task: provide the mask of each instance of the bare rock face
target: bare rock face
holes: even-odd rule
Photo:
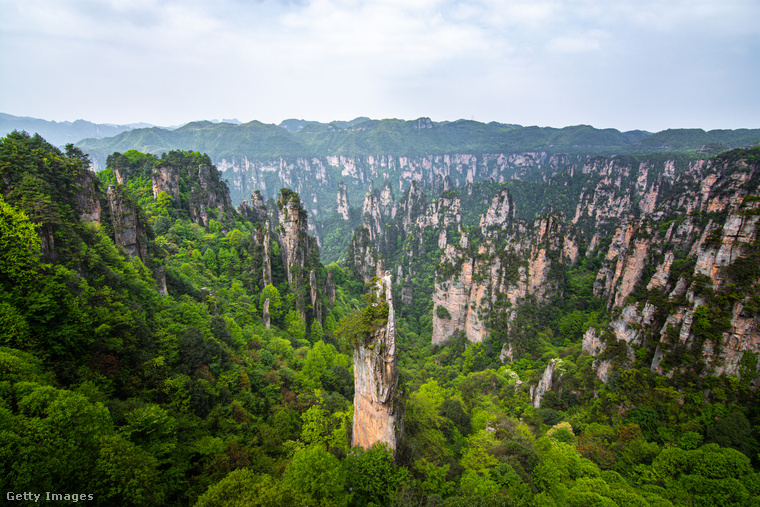
[[[260,192],[257,190],[250,196],[250,202],[244,199],[238,207],[238,212],[244,217],[255,223],[265,222],[267,218],[267,209],[262,196]]]
[[[459,272],[450,278],[442,278],[436,281],[433,297],[434,306],[432,343],[437,344],[443,342],[459,330],[464,331],[467,338],[470,342],[481,342],[486,336],[486,328],[480,317],[479,306],[482,299],[487,293],[488,285],[481,280],[473,278],[473,273],[482,268],[482,263],[467,257],[464,261]],[[456,247],[449,244],[444,252],[443,257],[455,255]],[[467,238],[466,234],[462,234],[462,240],[459,245],[466,244]]]
[[[262,309],[263,315],[263,322],[265,327],[269,329],[271,325],[270,308],[270,299],[268,298],[264,301]]]
[[[364,199],[362,211],[362,224],[369,232],[369,240],[373,243],[377,243],[378,240],[382,233],[381,214],[380,216],[379,197],[375,194],[373,185],[370,181],[370,187]]]
[[[191,188],[190,192],[186,193],[188,214],[195,223],[208,227],[210,220],[214,217],[226,229],[234,227],[234,211],[227,186],[223,182],[215,166],[203,163],[198,165],[192,165],[188,168],[182,169],[169,164],[158,166],[153,169],[152,184],[154,198],[158,198],[159,193],[164,192],[171,196],[175,204],[182,203],[179,182],[181,176]]]
[[[265,228],[263,242],[264,252],[264,256],[263,260],[262,265],[263,274],[262,274],[264,285],[272,284],[271,248],[270,241],[271,243],[270,233],[270,229],[268,221]]]
[[[398,371],[396,359],[396,330],[391,288],[392,284],[390,274],[382,278],[376,289],[379,297],[388,304],[388,318],[385,326],[375,329],[366,341],[355,345],[353,358],[355,387],[352,446],[360,446],[366,449],[378,442],[384,442],[395,451],[400,434],[402,421],[399,415],[396,397],[398,380]]]
[[[278,229],[280,241],[281,252],[288,282],[293,284],[295,272],[303,268],[305,260],[305,249],[308,236],[308,228],[307,215],[301,206],[298,194],[283,191],[278,201],[279,217],[280,222]]]
[[[424,193],[414,181],[412,181],[409,188],[405,193],[399,203],[397,213],[401,218],[401,227],[405,235],[411,232],[416,224],[417,217],[421,216],[424,212],[426,208],[426,198]]]
[[[504,190],[495,197],[487,211],[481,218],[480,225],[483,236],[488,236],[489,230],[498,229],[503,227],[509,222],[514,219],[515,213],[513,201],[508,191]]]
[[[342,219],[348,221],[350,218],[350,206],[347,191],[346,185],[342,181],[338,183],[337,200],[337,205],[336,212],[340,215]]]
[[[393,191],[390,182],[386,181],[380,193],[379,200],[379,205],[381,214],[386,217],[391,219],[395,218],[397,207]]]
[[[336,296],[336,287],[332,271],[328,271],[327,278],[325,285],[325,293],[331,306],[334,304]]]
[[[362,279],[366,282],[373,277],[382,273],[384,264],[375,245],[370,238],[371,233],[365,226],[356,231],[348,250],[346,259],[348,264],[353,267],[354,271],[360,275]]]
[[[538,385],[533,393],[533,404],[535,408],[540,408],[542,399],[545,393],[552,389],[553,381],[555,374],[556,367],[560,360],[555,358],[550,361],[546,368]]]
[[[504,298],[513,308],[532,295],[540,303],[556,293],[557,283],[551,274],[561,264],[570,265],[579,257],[578,241],[561,215],[545,215],[535,220],[531,226],[516,218],[512,198],[508,190],[504,189],[496,195],[480,221],[480,233],[485,240],[477,249],[471,247],[468,235],[460,229],[460,242],[454,245],[447,244],[445,236],[441,234],[439,245],[443,250],[440,267],[435,280],[432,343],[441,343],[458,330],[464,331],[469,342],[481,342],[489,331],[485,319],[494,310],[492,303],[498,297]],[[458,221],[439,213],[440,218],[436,223],[439,227],[458,225]],[[457,198],[450,207],[459,211]],[[443,196],[438,202],[445,202]]]
[[[226,227],[234,227],[234,214],[229,192],[220,179],[219,173],[214,166],[203,164],[197,167],[197,180],[200,184],[191,189],[189,203],[191,219],[196,222],[205,226],[209,226],[209,210],[213,209],[217,211],[219,221]]]
[[[83,222],[100,224],[103,212],[103,205],[101,201],[99,182],[94,172],[87,170],[76,175],[75,185],[78,187],[78,191],[75,195],[76,202],[80,218]]]
[[[114,234],[114,244],[122,247],[130,257],[137,257],[152,270],[159,295],[168,295],[164,266],[153,262],[149,255],[149,248],[153,248],[145,230],[150,226],[143,222],[138,212],[138,206],[126,195],[126,188],[121,185],[109,185],[107,192],[107,197]]]
[[[324,314],[321,301],[324,288],[324,279],[317,277],[319,262],[319,250],[314,237],[308,234],[307,212],[303,207],[297,193],[287,189],[282,189],[277,204],[279,224],[277,228],[277,237],[280,247],[280,253],[288,282],[297,294],[295,305],[308,327],[315,320],[321,321]],[[271,264],[265,259],[264,278],[271,278]],[[265,252],[269,254],[268,239],[265,243]]]
[[[154,268],[153,272],[156,282],[159,295],[164,296],[168,295],[168,288],[166,282],[165,271],[163,265],[159,265]]]
[[[173,198],[176,202],[180,202],[179,175],[179,169],[173,166],[161,166],[153,169],[152,181],[153,195],[156,199],[161,191],[165,192]]]
[[[596,333],[596,329],[592,327],[589,327],[583,336],[582,343],[582,352],[595,357],[601,354],[606,347],[605,343],[601,341],[600,337]]]
[[[114,232],[114,241],[117,246],[121,246],[132,257],[139,257],[143,262],[147,262],[147,238],[142,229],[142,225],[139,219],[136,205],[126,198],[122,190],[119,186],[109,185],[107,192]]]

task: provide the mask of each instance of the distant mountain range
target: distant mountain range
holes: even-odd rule
[[[393,156],[440,155],[460,153],[518,153],[522,152],[583,153],[606,155],[669,153],[716,153],[727,149],[760,145],[760,129],[715,130],[687,129],[671,129],[655,133],[638,130],[623,132],[613,129],[599,129],[586,125],[561,128],[525,126],[492,122],[487,124],[468,120],[433,122],[428,117],[409,121],[396,119],[373,120],[366,117],[328,123],[289,118],[277,125],[255,121],[241,123],[237,120],[191,122],[178,128],[136,124],[124,125],[96,124],[83,120],[71,122],[55,122],[0,113],[0,136],[17,129],[38,133],[55,145],[74,143],[90,155],[96,169],[102,168],[109,153],[132,150],[159,154],[175,149],[199,151],[208,154],[214,162],[244,157],[250,160],[267,160],[335,156],[361,157],[382,155]]]
[[[85,139],[98,139],[116,136],[121,133],[135,129],[152,128],[157,126],[147,123],[135,123],[123,125],[111,124],[98,124],[80,119],[73,121],[66,121],[60,122],[28,117],[21,117],[8,114],[0,113],[0,138],[15,130],[39,134],[52,144],[61,147],[69,143],[76,143]],[[241,124],[238,119],[222,119],[223,123]],[[169,130],[177,128],[177,126],[159,127]]]
[[[586,125],[558,128],[514,125],[492,122],[487,124],[474,121],[434,122],[427,118],[412,120],[356,118],[352,121],[323,123],[292,119],[283,121],[279,126],[255,121],[241,124],[215,123],[207,121],[193,122],[173,130],[155,127],[129,130],[109,138],[83,140],[77,145],[88,153],[97,167],[101,167],[107,155],[132,149],[157,154],[176,149],[206,152],[215,162],[245,157],[250,160],[265,160],[335,156],[359,157],[384,155],[391,156],[438,155],[461,153],[519,153],[523,152],[586,153],[605,155],[668,153],[715,153],[732,148],[757,146],[760,142],[760,129],[717,130],[707,131],[699,129],[671,129],[656,133],[638,130],[623,132],[613,129],[599,129]]]
[[[83,139],[90,138],[96,139],[115,136],[123,132],[138,128],[148,128],[154,126],[146,123],[139,123],[126,125],[98,124],[83,120],[58,122],[28,117],[21,117],[0,113],[0,136],[4,136],[15,130],[39,134],[49,142],[57,146],[63,146],[69,143],[77,143]]]

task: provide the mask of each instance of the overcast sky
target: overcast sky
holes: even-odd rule
[[[662,130],[668,128],[760,128],[760,0],[587,0],[583,1],[497,0],[0,0],[0,112],[57,121],[83,119],[98,123],[176,125],[195,120],[231,118],[277,123],[289,117],[325,121],[358,117],[414,119],[425,115],[436,121],[466,119],[558,127],[588,123],[599,128]]]

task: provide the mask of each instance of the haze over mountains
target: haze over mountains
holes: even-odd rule
[[[733,148],[757,146],[760,142],[760,129],[715,130],[689,129],[670,129],[655,133],[637,130],[624,132],[581,125],[560,128],[529,126],[492,122],[487,124],[469,120],[435,122],[428,118],[412,120],[356,118],[350,121],[317,122],[300,119],[288,119],[277,125],[251,121],[243,124],[236,120],[190,122],[178,128],[132,125],[120,126],[91,124],[83,121],[60,123],[4,115],[2,127],[8,131],[15,129],[38,133],[60,145],[74,141],[86,153],[96,171],[104,169],[108,155],[134,150],[157,155],[175,150],[189,150],[207,154],[229,186],[232,204],[236,206],[258,191],[264,199],[275,198],[281,188],[290,188],[299,193],[309,214],[311,231],[327,249],[325,257],[332,260],[345,253],[351,229],[359,223],[351,219],[339,248],[333,252],[325,242],[334,217],[339,186],[345,183],[344,196],[349,206],[360,206],[373,183],[377,189],[388,183],[399,196],[414,181],[436,194],[452,186],[481,181],[505,182],[510,180],[545,181],[571,163],[583,164],[587,157],[668,154],[702,158]]]
[[[562,128],[526,126],[493,122],[487,124],[466,120],[434,122],[427,118],[406,121],[395,119],[374,120],[366,117],[328,123],[299,119],[287,119],[277,125],[251,121],[244,124],[235,119],[190,122],[182,126],[161,127],[143,123],[123,125],[111,124],[97,124],[84,120],[58,122],[0,113],[0,136],[15,130],[38,133],[55,145],[74,143],[88,152],[96,169],[101,168],[106,156],[115,151],[133,149],[157,154],[174,149],[194,149],[207,152],[214,162],[234,154],[257,159],[284,156],[304,156],[390,154],[420,154],[458,153],[464,151],[493,152],[542,150],[552,152],[592,152],[602,154],[708,151],[713,152],[731,148],[756,146],[760,141],[760,129],[713,130],[691,129],[670,129],[656,133],[638,130],[622,132],[615,129],[599,129],[586,125],[569,126]]]

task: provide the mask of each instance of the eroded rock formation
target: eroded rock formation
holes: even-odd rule
[[[347,188],[344,182],[340,181],[338,185],[337,198],[337,205],[336,210],[339,216],[344,220],[350,220],[350,207],[349,200],[347,192]]]
[[[401,428],[402,421],[398,414],[399,406],[396,398],[398,379],[398,371],[396,359],[396,338],[395,315],[393,303],[391,278],[389,274],[380,279],[376,289],[378,297],[378,304],[388,304],[388,315],[386,325],[374,329],[366,340],[355,345],[353,359],[355,388],[352,445],[367,448],[378,442],[383,442],[395,451]]]
[[[114,241],[116,245],[122,247],[131,257],[139,257],[143,262],[147,262],[147,250],[148,242],[147,237],[143,229],[144,225],[138,216],[138,208],[125,194],[126,188],[119,185],[109,185],[107,193],[114,233]]]

